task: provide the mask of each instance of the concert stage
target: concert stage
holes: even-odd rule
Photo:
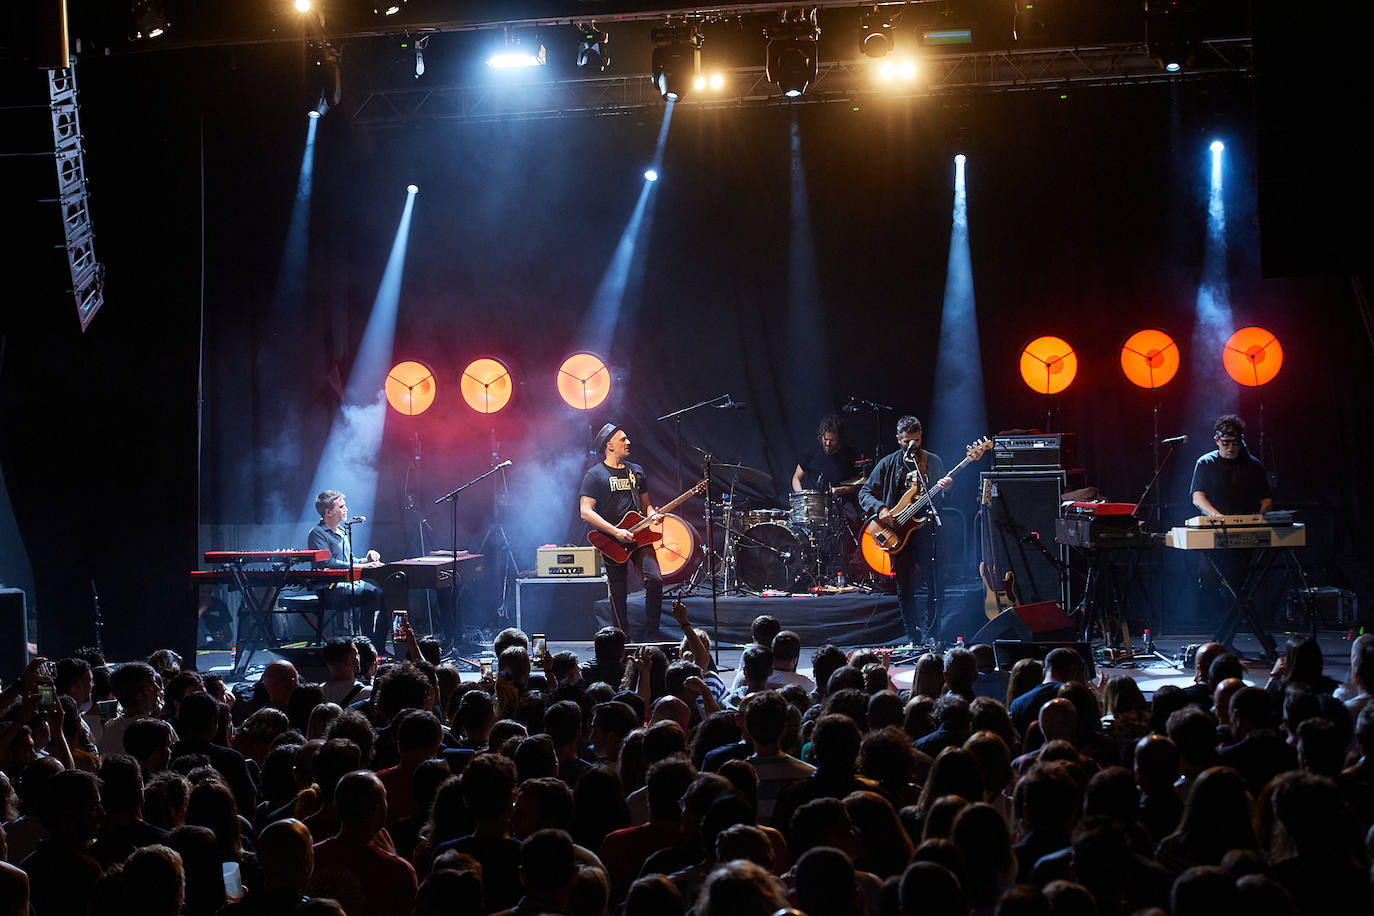
[[[751,643],[751,623],[756,616],[769,613],[780,620],[784,628],[798,633],[804,646],[817,646],[827,643],[848,648],[908,642],[907,635],[894,594],[858,592],[834,595],[798,595],[771,597],[735,596],[717,598],[719,625],[718,639],[722,645]],[[949,641],[962,634],[966,640],[986,622],[982,610],[982,591],[971,586],[951,584],[946,590],[941,634]],[[712,631],[712,602],[709,593],[682,598],[694,625]],[[644,595],[642,591],[628,595],[631,631],[636,637],[643,620]],[[625,624],[614,620],[608,600],[600,600],[593,605],[596,627]],[[681,638],[666,606],[661,623],[661,639]]]

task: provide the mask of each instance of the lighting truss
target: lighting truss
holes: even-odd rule
[[[783,99],[766,79],[763,66],[731,69],[730,92],[712,95],[694,94],[679,104],[707,108],[734,108],[806,103],[849,102],[864,98],[903,98],[1123,86],[1250,74],[1254,62],[1250,37],[1204,40],[1187,75],[1165,74],[1151,58],[1144,42],[1069,48],[929,54],[921,55],[925,79],[899,85],[875,81],[872,60],[821,63],[817,79],[801,99]],[[664,104],[657,89],[639,73],[611,77],[566,79],[519,86],[480,85],[382,90],[361,93],[350,114],[355,121],[368,124],[402,124],[417,120],[491,121],[615,115]]]

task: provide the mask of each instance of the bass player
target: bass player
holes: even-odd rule
[[[660,519],[647,494],[645,472],[641,466],[628,461],[631,442],[624,429],[614,423],[606,423],[596,436],[593,452],[602,458],[585,473],[580,492],[580,517],[593,528],[627,545],[635,544],[634,534],[607,519],[620,520],[630,511],[641,512],[656,523]],[[645,591],[645,625],[639,640],[649,641],[658,633],[664,585],[653,545],[643,545],[633,550],[626,563],[615,563],[608,558],[605,566],[613,614],[621,627],[630,630],[627,611],[628,566],[633,563],[639,572]]]
[[[921,422],[915,416],[904,416],[896,422],[898,449],[878,462],[859,492],[859,502],[865,513],[875,516],[879,524],[890,523],[892,510],[912,486],[920,481],[924,490],[938,485],[943,491],[952,485],[952,478],[945,476],[945,467],[941,457],[922,448],[923,430]],[[942,577],[937,575],[933,525],[925,524],[911,534],[905,546],[892,556],[893,571],[901,613],[912,644],[939,640],[939,601],[930,601],[936,589],[943,589]],[[927,599],[924,615],[917,617],[917,590],[923,583],[926,587]]]

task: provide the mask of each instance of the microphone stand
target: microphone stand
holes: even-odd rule
[[[714,539],[713,514],[711,504],[711,469],[712,455],[708,452],[704,457],[704,476],[706,483],[705,499],[706,509],[707,544],[711,550],[714,545]],[[713,642],[716,668],[720,667],[720,648],[718,606],[718,585],[716,577],[713,573],[710,577],[711,585],[711,597],[713,628]]]
[[[1168,450],[1162,460],[1157,459],[1153,475],[1137,501],[1137,514],[1139,510],[1139,506],[1143,504],[1147,495],[1154,486],[1161,474],[1163,468],[1174,453],[1177,446],[1165,444]],[[1156,455],[1159,444],[1164,444],[1156,435]],[[1155,506],[1162,511],[1162,507],[1159,507],[1157,497]]]
[[[451,550],[449,557],[452,564],[451,574],[454,584],[450,587],[451,599],[455,613],[452,617],[456,618],[458,597],[457,592],[458,585],[457,580],[457,495],[469,487],[492,475],[507,466],[510,462],[503,462],[434,500],[433,504],[438,505],[446,501],[450,503],[451,539]],[[456,643],[462,643],[461,623],[457,623],[460,632],[453,636]],[[503,566],[503,577],[505,571]]]
[[[872,460],[876,461],[882,454],[882,433],[879,415],[882,411],[894,411],[892,406],[883,404],[865,399],[851,396],[848,403],[842,408],[842,412],[856,412],[862,409],[874,413],[875,446]]]
[[[938,632],[940,628],[942,608],[942,601],[939,596],[942,583],[938,565],[938,553],[939,531],[943,524],[935,499],[935,494],[931,493],[928,478],[920,469],[918,454],[914,470],[923,492],[930,495],[928,502],[932,516],[934,528],[931,538],[931,563],[930,592],[928,599],[930,610],[930,621],[937,632],[933,637],[934,642],[938,647],[939,641]],[[932,641],[932,634],[922,633],[927,641]]]
[[[729,403],[733,400],[730,394],[726,393],[671,412],[656,418],[656,423],[673,419],[675,426],[675,457],[677,473],[677,488],[680,492],[683,488],[681,445],[681,418],[685,415],[700,408],[710,406],[717,406],[723,402]]]

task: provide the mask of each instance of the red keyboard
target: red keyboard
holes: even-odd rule
[[[326,549],[315,550],[301,549],[284,549],[280,550],[232,551],[228,550],[209,550],[204,553],[204,562],[208,564],[324,562],[330,558],[330,552]]]

